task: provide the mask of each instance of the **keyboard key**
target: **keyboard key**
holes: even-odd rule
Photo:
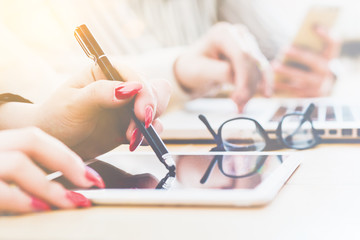
[[[351,111],[349,106],[343,106],[342,109],[343,121],[354,121],[354,117]]]
[[[330,106],[329,105],[326,109],[326,121],[335,121],[336,119],[335,114],[334,107]]]
[[[352,136],[352,129],[342,129],[342,131],[341,131],[343,136]]]
[[[329,129],[329,134],[332,135],[336,135],[337,134],[337,130],[335,129],[331,129],[330,131]]]
[[[280,106],[270,120],[270,121],[275,122],[279,122],[282,117],[287,113],[287,107],[283,106]]]

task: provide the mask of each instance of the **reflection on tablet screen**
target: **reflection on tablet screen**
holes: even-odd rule
[[[232,154],[216,155],[212,154],[206,155],[174,155],[176,166],[176,175],[170,175],[158,162],[155,156],[138,154],[133,156],[127,155],[107,158],[106,161],[120,169],[125,173],[126,177],[111,178],[116,180],[119,184],[107,183],[107,179],[110,179],[109,172],[105,175],[101,170],[96,169],[103,177],[109,188],[156,188],[162,185],[166,189],[204,188],[217,189],[253,189],[266,179],[277,167],[281,165],[287,156],[285,155],[248,155]],[[126,184],[120,182],[126,180]]]

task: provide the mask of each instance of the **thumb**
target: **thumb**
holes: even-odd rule
[[[243,109],[246,104],[253,94],[253,87],[252,85],[254,84],[251,80],[247,70],[248,67],[246,62],[242,60],[236,59],[232,61],[232,65],[234,69],[234,90],[231,96],[232,99],[236,104],[240,113],[243,112]]]
[[[104,80],[99,80],[89,84],[80,90],[80,91],[75,102],[84,110],[87,110],[91,112],[96,111],[100,109],[106,109],[117,108],[125,105],[129,103],[134,96],[144,88],[142,84],[138,82],[123,82]]]
[[[263,71],[262,74],[262,79],[259,86],[260,92],[263,96],[267,97],[271,97],[273,93],[274,83],[274,74],[271,68],[267,68],[269,69]]]

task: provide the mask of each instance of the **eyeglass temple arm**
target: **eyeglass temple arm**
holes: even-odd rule
[[[210,163],[203,176],[200,180],[200,183],[203,184],[206,182],[209,177],[210,174],[216,163],[221,156],[217,155],[216,155]]]
[[[315,107],[314,103],[311,103],[305,111],[304,113],[304,117],[302,121],[305,121],[311,119],[311,115],[313,112],[315,108]]]
[[[198,114],[198,118],[204,123],[208,130],[212,135],[213,136],[215,141],[218,144],[216,145],[221,145],[221,141],[220,141],[218,136],[215,132],[210,125],[208,121],[204,115],[200,114],[199,116]]]
[[[305,111],[303,115],[304,115],[304,116],[299,125],[294,131],[294,132],[285,138],[289,139],[287,138],[292,138],[300,129],[303,124],[308,120],[311,120],[311,115],[314,109],[315,109],[315,106],[312,102]]]

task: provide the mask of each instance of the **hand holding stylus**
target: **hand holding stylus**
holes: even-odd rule
[[[118,71],[122,73],[127,82],[112,81],[106,80],[106,78],[98,66],[93,66],[85,70],[77,76],[73,77],[57,88],[57,90],[46,100],[42,103],[38,104],[21,104],[21,106],[11,106],[13,113],[15,108],[19,108],[18,112],[27,113],[25,117],[27,118],[34,113],[29,122],[34,122],[34,124],[59,139],[70,147],[84,159],[93,158],[109,151],[122,144],[131,143],[130,145],[133,150],[140,144],[142,137],[136,129],[135,123],[131,119],[128,109],[129,103],[134,100],[134,110],[137,117],[143,122],[151,122],[155,129],[160,132],[163,128],[158,118],[166,107],[169,99],[170,88],[168,83],[164,80],[148,81],[143,81],[139,75],[122,65],[117,65]],[[153,109],[152,116],[147,109],[149,105]]]
[[[132,134],[130,142],[130,149],[131,151],[135,150],[134,145],[136,146],[140,144],[142,140],[142,134],[155,153],[158,158],[170,172],[175,172],[175,164],[165,145],[152,125],[153,114],[154,110],[154,105],[146,105],[145,110],[145,118],[143,121],[139,119],[134,108],[136,104],[135,100],[134,102],[129,104],[127,112],[135,123],[137,127]],[[134,95],[139,93],[141,89],[138,87],[135,89],[127,89],[123,85],[128,84],[123,76],[119,74],[119,73],[110,62],[105,54],[86,25],[82,25],[77,27],[74,34],[80,45],[83,49],[86,55],[93,60],[94,60],[108,80],[119,81],[123,82],[120,87],[116,89],[115,97],[122,98],[124,94],[127,95]],[[121,93],[119,97],[119,93]]]

